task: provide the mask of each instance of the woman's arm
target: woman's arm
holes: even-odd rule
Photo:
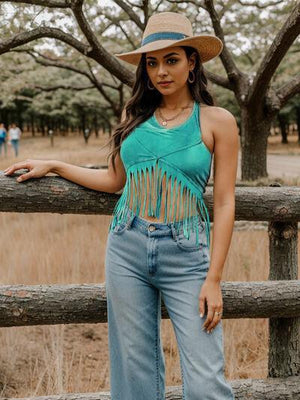
[[[93,190],[102,191],[110,193],[114,193],[122,189],[126,181],[126,174],[121,160],[119,154],[118,154],[115,160],[116,174],[112,167],[111,157],[110,156],[108,169],[92,169],[78,166],[55,160],[33,160],[29,159],[25,161],[13,164],[4,171],[5,175],[10,175],[14,172],[20,169],[28,169],[29,172],[21,174],[17,179],[18,183],[31,178],[40,178],[50,172],[56,173],[66,179]]]
[[[66,179],[91,189],[110,193],[114,193],[120,190],[124,187],[126,180],[126,173],[124,169],[123,164],[118,153],[115,159],[116,173],[114,173],[110,156],[108,169],[93,169],[76,166],[61,161],[53,160],[50,161],[50,171],[57,174]]]
[[[215,142],[214,149],[214,176],[213,199],[213,231],[212,250],[210,266],[206,279],[219,282],[221,279],[224,265],[229,248],[233,231],[235,211],[235,186],[237,171],[239,142],[238,127],[234,116],[227,110],[216,106],[214,130],[214,138]]]
[[[55,160],[51,162],[51,171],[58,174],[63,177],[76,183],[94,190],[103,191],[110,193],[114,193],[119,191],[125,186],[126,180],[126,172],[119,153],[118,153],[115,159],[116,174],[114,171],[112,166],[111,157],[109,159],[108,170],[92,170],[86,171],[86,168],[78,167]],[[121,116],[121,121],[125,119],[125,108],[124,106]]]
[[[19,169],[28,168],[29,172],[23,174],[18,177],[16,181],[20,182],[32,178],[36,178],[41,177],[50,172],[55,173],[66,179],[85,187],[94,190],[112,193],[118,192],[120,190],[125,186],[126,180],[126,172],[119,153],[116,154],[115,163],[116,173],[113,169],[111,155],[109,158],[108,169],[93,169],[81,167],[56,160],[25,160],[27,161],[17,163],[9,167],[4,171],[5,175],[9,175]],[[121,120],[125,119],[125,107],[122,112]]]
[[[220,284],[224,265],[230,244],[233,230],[235,210],[235,187],[238,159],[239,140],[237,123],[233,115],[228,111],[220,107],[216,107],[212,110],[214,113],[212,118],[214,123],[213,127],[214,141],[214,180],[213,201],[214,199],[213,212],[214,217],[213,226],[213,230],[212,253],[210,259],[210,264],[205,281],[201,288],[199,296],[199,309],[201,318],[205,312],[205,302],[207,305],[207,316],[201,328],[206,330],[210,333],[220,321],[222,317],[223,305],[222,293]]]

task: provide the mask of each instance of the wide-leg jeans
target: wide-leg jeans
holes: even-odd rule
[[[183,400],[233,400],[234,396],[231,386],[224,376],[223,328],[222,319],[210,333],[201,329],[208,313],[201,318],[199,312],[199,294],[209,268],[210,256],[205,237],[204,221],[198,222],[200,234],[200,244],[196,244],[194,231],[188,239],[184,237],[183,230],[176,231],[176,223],[154,223],[128,212],[125,222],[119,222],[108,235],[105,263],[105,273],[107,300],[110,370],[111,400],[165,400],[165,362],[160,332],[161,314],[161,300],[165,305],[173,326],[178,346],[181,371]]]

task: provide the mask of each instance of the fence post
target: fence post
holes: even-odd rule
[[[294,375],[300,375],[300,317],[293,318],[269,318],[269,349],[268,372],[268,377],[286,377]],[[283,222],[274,220],[269,222],[268,226],[269,244],[269,255],[270,263],[269,280],[298,280],[298,256],[297,252],[298,236],[298,221]],[[278,182],[269,186],[281,186]]]

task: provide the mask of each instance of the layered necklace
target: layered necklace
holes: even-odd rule
[[[161,121],[162,119],[162,124],[163,126],[167,126],[168,122],[173,120],[177,118],[185,109],[192,108],[193,104],[192,102],[192,106],[190,103],[188,106],[181,107],[181,111],[174,116],[175,117],[169,118],[165,118],[162,114],[160,107],[158,107],[158,113],[160,117]]]

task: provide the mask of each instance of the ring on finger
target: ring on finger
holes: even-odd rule
[[[222,312],[219,312],[215,311],[215,314],[219,316],[222,315]],[[209,333],[211,333],[214,328],[215,327],[211,328],[208,332]]]

